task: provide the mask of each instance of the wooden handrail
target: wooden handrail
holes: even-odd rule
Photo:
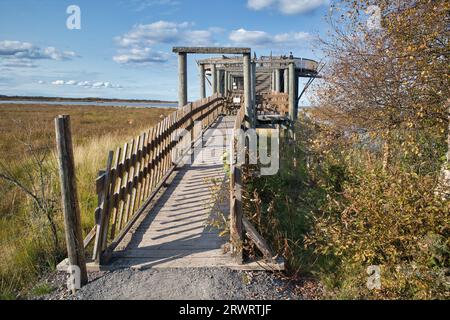
[[[245,107],[243,104],[237,113],[233,130],[233,133],[231,141],[230,156],[230,239],[232,246],[232,251],[237,263],[242,264],[243,260],[242,241],[243,243],[243,229],[242,220],[243,216],[242,197],[242,164],[237,162],[237,152],[238,135],[240,130],[245,128]]]
[[[287,93],[279,93],[274,92],[270,93],[264,93],[257,95],[256,103],[258,112],[274,114],[283,114],[288,113],[289,109],[289,97]]]
[[[244,107],[241,107],[237,114],[234,126],[233,135],[231,140],[230,171],[230,238],[232,246],[232,252],[237,263],[242,264],[244,259],[243,245],[244,237],[244,231],[247,236],[258,248],[262,252],[265,259],[274,261],[275,257],[267,242],[258,232],[248,219],[244,216],[243,207],[243,193],[244,187],[242,179],[243,173],[243,168],[248,163],[240,163],[237,154],[237,149],[244,147],[236,144],[244,142],[248,152],[247,140],[239,141],[239,135],[241,130],[246,130],[245,123],[249,119],[246,119]]]
[[[123,148],[118,148],[115,153],[111,151],[108,158],[108,168],[100,174],[95,183],[100,203],[95,211],[96,215],[95,243],[93,254],[93,260],[100,264],[104,263],[111,253],[131,228],[155,194],[159,190],[176,166],[175,149],[184,149],[188,151],[192,148],[193,143],[184,146],[185,140],[177,136],[178,130],[186,130],[191,132],[191,137],[195,139],[203,134],[203,130],[210,126],[223,111],[223,98],[219,94],[185,105],[166,117],[155,126],[130,142],[125,144]],[[89,238],[85,239],[85,246],[93,240],[94,231],[90,231]],[[201,132],[195,132],[196,128],[193,123],[201,122]]]

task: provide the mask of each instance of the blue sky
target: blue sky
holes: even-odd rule
[[[185,45],[200,46],[204,45],[237,46],[251,47],[257,54],[287,54],[291,51],[297,56],[318,59],[318,53],[313,52],[311,45],[315,36],[325,34],[326,26],[323,19],[329,8],[328,0],[232,0],[228,1],[200,0],[47,0],[0,0],[0,94],[13,95],[35,95],[77,97],[92,97],[177,100],[177,58],[171,51],[172,46]],[[203,56],[189,56],[189,100],[197,99],[199,95],[198,74],[195,61]],[[70,5],[77,5],[81,11],[81,30],[69,30],[65,24],[69,15],[66,11]]]

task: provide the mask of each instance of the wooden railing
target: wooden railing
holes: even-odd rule
[[[154,198],[172,172],[183,155],[187,154],[195,142],[223,111],[223,100],[221,96],[215,95],[187,105],[175,111],[149,130],[118,149],[115,153],[111,151],[108,156],[106,170],[101,172],[96,182],[98,197],[98,207],[95,212],[96,225],[83,242],[86,248],[95,238],[93,253],[93,259],[96,263],[101,264],[108,261],[112,252],[123,239],[147,206]],[[191,135],[181,134],[182,130],[187,130]]]
[[[258,113],[263,114],[280,114],[282,115],[288,113],[289,109],[289,98],[288,94],[284,93],[277,93],[273,92],[271,93],[266,93],[258,94],[256,101],[257,109]]]
[[[245,130],[245,107],[243,105],[237,113],[230,143],[231,143],[230,153],[230,239],[232,246],[232,252],[239,264],[243,262],[242,242],[243,240],[243,226],[242,221],[243,217],[242,194],[242,163],[238,162],[238,157],[237,153],[240,146],[238,145],[239,141],[238,137],[240,130]]]
[[[233,134],[231,139],[230,164],[230,239],[232,247],[232,251],[237,263],[242,264],[244,260],[244,252],[243,248],[244,236],[251,240],[261,252],[267,261],[274,261],[274,254],[267,242],[258,232],[249,220],[244,214],[243,201],[244,184],[243,183],[243,170],[248,163],[249,149],[248,140],[244,137],[240,139],[239,136],[242,132],[241,130],[246,131],[249,127],[249,120],[245,114],[245,108],[243,105],[237,113],[235,121]],[[238,155],[240,148],[245,148],[245,157],[241,160]]]
[[[234,91],[230,93],[229,93],[226,98],[227,102],[227,113],[229,114],[233,114],[234,116],[243,105],[244,101],[243,96],[243,92],[238,91]]]

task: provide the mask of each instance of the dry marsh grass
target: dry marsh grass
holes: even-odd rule
[[[54,138],[54,118],[60,114],[69,114],[71,119],[78,189],[82,218],[83,229],[86,234],[92,227],[94,220],[94,210],[97,204],[97,197],[95,193],[95,180],[100,169],[104,168],[108,151],[116,148],[155,124],[164,116],[170,113],[173,109],[159,108],[136,108],[36,105],[15,105],[0,103],[0,162],[6,165],[19,177],[26,177],[26,173],[32,164],[26,144],[31,143],[36,149],[48,147],[53,150]],[[64,254],[64,242],[56,249],[52,242],[52,235],[46,218],[34,213],[33,204],[22,191],[10,184],[0,180],[0,258],[0,299],[11,299],[23,297],[31,289],[39,274],[54,267]],[[48,165],[51,184],[48,189],[59,201],[59,183],[56,170],[56,159],[52,150],[46,160],[46,167]],[[55,218],[59,238],[63,239],[63,224],[61,214],[58,210]]]
[[[21,145],[16,142],[27,138],[28,129],[32,128],[40,134],[33,137],[33,143],[37,146],[41,146],[48,143],[47,135],[54,135],[54,118],[58,115],[67,114],[71,116],[72,133],[75,145],[79,145],[90,140],[92,138],[113,134],[120,136],[133,134],[151,126],[159,120],[161,116],[167,115],[171,109],[165,108],[128,108],[118,107],[96,106],[30,105],[17,105],[4,103],[0,103],[0,157],[4,159],[17,156],[21,151]]]

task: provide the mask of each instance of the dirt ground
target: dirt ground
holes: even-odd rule
[[[236,271],[225,268],[192,268],[188,269],[152,269],[141,271],[129,269],[118,270],[110,272],[90,274],[90,282],[75,295],[70,295],[65,286],[67,275],[63,273],[56,273],[44,281],[55,289],[52,293],[40,297],[36,297],[32,299],[55,300],[283,300],[314,299],[315,292],[304,290],[308,285],[306,281],[302,283],[290,281],[279,274],[275,274],[271,272],[253,271]]]

